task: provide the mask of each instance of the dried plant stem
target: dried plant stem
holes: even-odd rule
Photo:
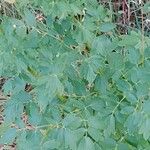
[[[141,17],[142,21],[141,34],[142,34],[141,37],[141,50],[140,50],[142,58],[141,59],[141,64],[144,64],[144,21],[143,10],[141,6]]]

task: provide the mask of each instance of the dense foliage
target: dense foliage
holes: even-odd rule
[[[9,144],[16,143],[17,150],[116,150],[150,150],[150,37],[144,35],[142,31],[128,29],[128,34],[121,35],[117,31],[117,25],[112,22],[112,10],[105,8],[94,0],[31,0],[33,1],[25,0],[16,1],[7,0],[16,9],[15,15],[5,15],[1,16],[0,32],[0,76],[7,79],[3,87],[3,91],[5,95],[11,95],[4,107],[4,122],[0,127],[0,144]],[[23,116],[27,117],[26,121],[23,120]],[[26,88],[30,86],[30,91]]]

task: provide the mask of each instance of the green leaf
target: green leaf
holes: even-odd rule
[[[62,95],[64,91],[64,88],[62,84],[58,78],[57,75],[51,75],[49,76],[44,76],[39,78],[36,84],[37,84],[39,88],[38,87],[38,91],[40,91],[40,88],[44,88],[44,95],[45,95],[51,100],[57,95]]]
[[[116,27],[116,25],[112,23],[106,22],[107,23],[102,23],[100,26],[100,31],[103,32],[108,32],[112,30]]]
[[[128,82],[124,80],[117,80],[116,83],[119,90],[124,92],[128,92],[133,90],[132,87],[129,82]]]
[[[135,104],[138,100],[138,99],[135,95],[130,92],[126,92],[128,93],[125,93],[127,101],[132,102],[130,103]]]
[[[138,50],[136,49],[129,49],[129,51],[128,58],[130,62],[134,64],[138,64],[140,60],[140,54]]]
[[[36,104],[34,103],[32,103],[28,106],[30,107],[26,109],[29,109],[29,122],[33,125],[39,125],[41,121],[41,117],[42,117],[38,108]]]
[[[117,150],[130,150],[128,144],[124,143],[119,143],[118,147],[117,145]]]
[[[63,29],[61,25],[62,24],[59,24],[55,22],[53,24],[55,29],[59,34],[63,35],[64,33],[63,34]]]
[[[150,108],[149,110],[150,105],[150,101],[145,101],[143,104],[143,110],[145,114],[150,114]]]
[[[81,74],[84,78],[85,79],[91,84],[92,82],[93,84],[94,79],[95,81],[96,75],[91,65],[86,63],[83,63],[80,68],[81,72]]]
[[[53,139],[51,140],[49,140],[44,143],[42,147],[42,148],[46,150],[51,149],[58,149],[60,147],[60,143]]]
[[[83,139],[85,133],[85,129],[81,127],[82,128],[79,128],[75,130],[74,129],[74,133],[77,138],[77,140],[76,138],[77,142],[81,141],[81,139]]]
[[[30,99],[31,101],[31,97],[27,92],[23,91],[19,91],[21,92],[17,93],[10,98],[12,99],[8,100],[8,102],[6,104],[4,111],[5,117],[6,115],[5,120],[7,122],[11,122],[15,121],[16,118],[20,118],[23,113],[24,105],[24,104],[29,103]]]
[[[15,138],[17,135],[17,129],[13,128],[11,128],[7,130],[6,131],[2,136],[1,134],[0,140],[0,144],[12,144],[15,139]]]
[[[102,134],[101,134],[100,130],[98,130],[94,128],[88,128],[88,134],[97,142],[103,140]]]
[[[112,133],[113,135],[115,131],[115,125],[116,127],[115,122],[115,117],[112,115],[111,114],[108,118],[108,122],[107,127],[104,132],[105,137],[109,137]]]
[[[149,13],[150,11],[150,2],[146,1],[148,2],[144,3],[143,9],[144,13]]]
[[[99,118],[95,116],[96,117],[91,117],[88,119],[88,123],[89,127],[91,127],[97,129],[101,129],[101,125],[102,123],[100,119],[101,118]]]
[[[128,106],[124,107],[121,111],[122,114],[130,114],[134,112],[134,107],[132,106]]]
[[[138,83],[136,87],[137,89],[137,93],[136,93],[138,98],[145,96],[149,93],[149,87],[150,87],[149,83],[139,83],[139,85]]]
[[[36,26],[36,21],[35,16],[30,10],[26,9],[25,8],[24,15],[25,13],[25,18],[24,18],[28,26]]]
[[[110,40],[110,39],[105,36],[98,36],[100,37],[96,37],[93,42],[92,45],[92,53],[95,53],[103,55],[101,56],[106,56],[111,52],[113,44],[112,46],[112,44]]]
[[[65,144],[67,148],[69,146],[70,149],[75,149],[73,150],[77,149],[77,143],[76,145],[77,141],[76,143],[77,139],[74,133],[75,132],[73,132],[69,130],[65,130]]]
[[[129,35],[124,35],[123,34],[122,39],[123,40],[119,41],[118,45],[120,46],[131,47],[131,46],[136,47],[136,45],[140,42],[140,38],[138,34],[135,32],[131,32],[131,34]]]
[[[33,150],[31,149],[36,150],[40,148],[41,148],[42,135],[40,131],[36,130],[38,131],[29,131],[31,132],[27,131],[22,131],[19,133],[16,143],[17,141],[17,149],[26,150],[26,149]]]
[[[133,133],[137,130],[138,126],[140,126],[143,120],[143,115],[139,112],[133,112],[133,113],[129,115],[124,125],[125,125],[126,128],[127,126],[128,131],[132,133]]]
[[[116,141],[114,139],[110,138],[106,138],[106,140],[105,138],[102,144],[102,149],[105,149],[110,150],[115,149],[116,145]]]
[[[108,82],[105,76],[100,77],[98,76],[95,81],[95,86],[96,90],[97,90],[102,93],[105,94],[107,93],[108,83]]]
[[[89,66],[87,74],[87,79],[86,77],[87,80],[90,84],[93,83],[94,79],[95,81],[96,75],[93,70],[91,66]]]
[[[15,77],[17,78],[7,80],[4,85],[4,87],[3,85],[4,94],[8,95],[6,94],[10,95],[8,94],[13,93],[14,94],[19,92],[25,89],[25,85],[26,85],[25,81],[19,78],[20,77]]]
[[[92,84],[96,78],[98,70],[101,66],[102,64],[102,62],[99,57],[97,57],[94,55],[92,56],[87,59],[85,59],[85,61],[81,64],[80,68],[80,72],[83,78],[87,80],[90,84]]]
[[[86,43],[90,43],[89,44],[91,43],[94,36],[93,37],[93,33],[88,30],[83,26],[81,26],[77,28],[76,32],[73,37],[78,43],[84,43],[82,42]]]
[[[49,77],[48,81],[46,85],[46,89],[49,90],[51,95],[57,94],[61,95],[62,94],[64,89],[62,84],[56,75],[52,76],[54,75],[50,76],[50,79]]]
[[[86,149],[91,150],[95,150],[94,143],[92,141],[89,137],[84,137],[80,142],[78,146],[78,150],[88,150]]]
[[[142,125],[141,125],[139,130],[139,134],[143,134],[144,139],[147,140],[149,139],[150,135],[150,118],[145,118],[147,119],[143,121]]]
[[[37,95],[36,99],[37,101],[41,111],[45,111],[46,108],[51,101],[51,99],[45,94],[45,90],[41,88],[37,91]]]
[[[63,121],[64,126],[73,130],[79,128],[81,126],[81,122],[80,118],[75,116],[76,115],[70,114],[66,116]]]
[[[110,66],[111,69],[116,70],[123,69],[124,67],[124,60],[123,56],[117,53],[112,53],[112,54],[108,56],[108,62]]]
[[[20,38],[24,39],[26,36],[26,27],[23,21],[17,20],[15,21],[17,22],[14,22],[16,26],[16,33]]]

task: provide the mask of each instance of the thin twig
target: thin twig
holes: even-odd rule
[[[122,102],[126,97],[124,96],[118,103],[113,110],[112,113],[113,115],[115,113],[117,108],[119,107]]]

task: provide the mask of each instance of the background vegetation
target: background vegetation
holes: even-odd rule
[[[100,1],[92,0],[0,0],[0,57],[1,95],[0,99],[1,107],[0,143],[2,149],[33,150],[150,150],[150,29],[150,21],[149,17],[150,9],[150,2],[141,0],[137,1],[129,0]]]

